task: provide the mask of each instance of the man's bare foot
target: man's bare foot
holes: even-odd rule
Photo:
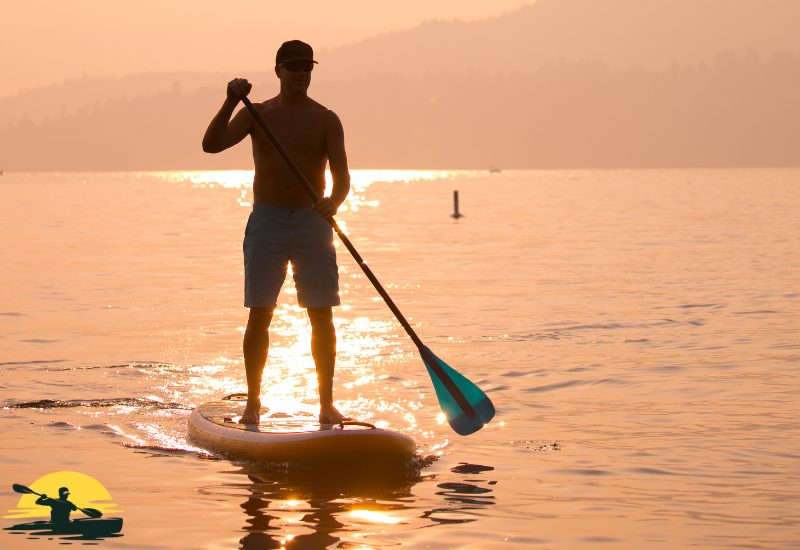
[[[319,424],[341,424],[344,420],[348,420],[350,419],[345,417],[332,405],[324,408],[321,407],[319,418]]]
[[[240,420],[239,419],[239,424],[258,424],[260,419],[260,403],[252,403],[248,401],[244,411]]]

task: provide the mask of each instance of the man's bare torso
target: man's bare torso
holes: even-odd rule
[[[277,97],[254,105],[288,154],[315,190],[319,196],[323,196],[325,188],[325,170],[328,162],[327,131],[333,113],[323,106],[309,98],[303,106],[286,107],[280,104]],[[253,125],[251,133],[255,172],[253,187],[255,203],[284,208],[296,208],[312,204],[312,200],[305,191],[283,158],[260,127]]]

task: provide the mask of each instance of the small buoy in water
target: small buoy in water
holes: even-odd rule
[[[454,191],[454,212],[451,217],[453,217],[457,219],[461,217],[463,217],[463,215],[459,213],[459,209],[458,190]]]

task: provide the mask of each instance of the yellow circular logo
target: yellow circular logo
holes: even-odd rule
[[[79,508],[91,508],[101,511],[103,515],[117,514],[123,511],[116,508],[117,504],[111,502],[111,495],[102,484],[93,478],[83,473],[66,471],[47,474],[28,486],[30,490],[41,495],[45,494],[54,499],[59,498],[59,490],[65,486],[69,491],[69,501]],[[50,507],[35,504],[39,496],[34,494],[25,494],[21,496],[16,510],[9,510],[10,515],[3,516],[10,519],[42,517],[50,517]]]

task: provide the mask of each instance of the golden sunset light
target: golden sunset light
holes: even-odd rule
[[[363,0],[274,2],[45,0],[5,2],[0,19],[0,446],[5,504],[0,549],[25,550],[54,545],[100,545],[108,549],[237,548],[242,550],[628,548],[790,548],[800,537],[800,522],[791,507],[797,493],[800,296],[797,263],[800,252],[800,3],[795,0]]]

